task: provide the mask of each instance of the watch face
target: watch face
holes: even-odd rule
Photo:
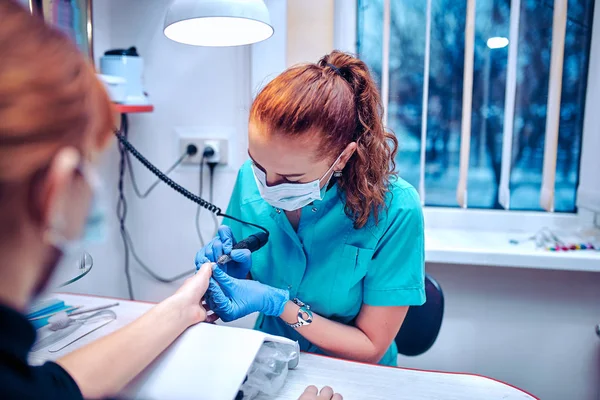
[[[312,313],[309,308],[305,307],[301,307],[299,311],[298,312],[298,321],[301,322],[306,325],[311,323],[312,321]]]
[[[297,298],[290,300],[300,307],[297,314],[297,319],[299,321],[295,324],[287,324],[293,328],[297,328],[301,326],[310,324],[312,321],[312,313],[310,310],[310,306],[304,303]]]

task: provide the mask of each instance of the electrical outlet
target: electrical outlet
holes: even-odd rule
[[[211,163],[215,162],[218,164],[220,161],[220,141],[218,140],[206,140],[204,144],[205,145],[204,149],[210,148],[213,150],[213,154],[214,155],[205,157],[205,162],[207,163]]]
[[[218,165],[227,165],[228,161],[228,140],[226,139],[209,138],[189,137],[180,137],[179,142],[180,154],[185,153],[188,145],[192,144],[197,147],[198,151],[194,156],[187,157],[182,164],[187,165],[197,165],[201,162],[204,149],[208,146],[213,147],[215,154],[211,157],[205,159],[205,162],[218,162]]]

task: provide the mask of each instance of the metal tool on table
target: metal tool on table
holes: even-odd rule
[[[43,315],[34,318],[30,318],[29,321],[34,321],[42,319],[51,317],[60,313],[65,313],[70,316],[79,315],[90,312],[97,311],[117,306],[120,304],[118,303],[114,303],[106,305],[89,308],[81,309],[83,306],[79,305],[70,307],[65,309],[56,311]]]
[[[36,342],[32,348],[32,352],[38,351],[54,344],[69,336],[88,322],[97,321],[99,316],[100,317],[110,318],[108,322],[96,328],[95,330],[118,318],[117,317],[113,310],[102,310],[88,316],[75,319],[73,318],[61,319],[55,322],[57,330],[46,337],[43,338]],[[86,335],[90,333],[89,331]]]
[[[114,319],[110,319],[104,323],[85,333],[77,337],[68,343],[57,348],[51,348],[50,347],[49,352],[53,353],[58,352],[81,339],[86,336],[96,331],[114,321],[117,318],[112,318]]]
[[[79,309],[71,311],[67,311],[67,314],[70,316],[80,315],[86,313],[103,310],[106,309],[118,306],[120,304],[117,302],[100,306],[82,309]]]
[[[101,315],[101,313],[97,313],[90,316],[77,319],[70,318],[71,316],[76,315],[97,311],[104,310],[118,305],[120,303],[115,303],[111,304],[76,311],[72,313],[64,312],[60,312],[56,314],[48,319],[49,325],[49,329],[54,331],[62,329],[70,325],[74,321],[85,321],[98,315]]]

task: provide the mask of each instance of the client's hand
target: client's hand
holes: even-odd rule
[[[213,311],[225,322],[233,321],[255,312],[260,312],[268,316],[280,316],[283,312],[285,305],[289,299],[289,292],[263,284],[257,281],[242,279],[235,279],[227,274],[215,265],[213,272],[213,277],[210,281],[207,296],[207,301]]]
[[[333,389],[327,386],[322,389],[319,394],[317,387],[313,386],[309,386],[301,396],[298,400],[343,400],[343,398],[340,394],[334,393]]]
[[[181,310],[183,316],[189,321],[189,325],[193,325],[206,320],[207,316],[206,310],[202,305],[202,298],[207,290],[212,272],[212,265],[208,263],[201,266],[198,270],[195,275],[187,279],[184,283],[170,298],[165,301],[170,303],[171,307]]]

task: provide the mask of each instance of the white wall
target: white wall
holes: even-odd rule
[[[334,16],[334,0],[287,0],[287,45],[286,62],[288,67],[300,63],[315,62],[333,50],[334,36],[334,28],[333,24]]]
[[[147,2],[132,0],[104,0],[94,2],[95,51],[97,59],[108,48],[136,46],[145,63],[145,85],[155,109],[154,113],[130,115],[130,140],[147,158],[164,170],[179,157],[178,140],[173,129],[177,127],[199,128],[217,138],[225,137],[230,140],[230,166],[217,169],[215,195],[215,202],[225,208],[239,167],[246,158],[247,115],[250,102],[250,60],[248,47],[210,49],[177,44],[165,38],[162,32],[163,18],[170,0],[154,0],[151,7]],[[146,200],[139,200],[133,194],[127,177],[127,196],[129,204],[127,223],[138,253],[156,272],[164,276],[172,276],[194,267],[194,256],[200,246],[194,229],[195,205],[161,184]],[[104,160],[101,172],[105,182],[105,193],[109,206],[110,233],[105,244],[89,248],[95,262],[94,268],[88,277],[70,287],[70,291],[112,296],[128,297],[123,269],[123,248],[115,215],[119,156],[114,145]],[[158,301],[173,292],[180,284],[165,285],[154,282],[131,260],[136,299]],[[198,191],[198,169],[181,167],[171,175],[174,179],[193,192]],[[140,186],[145,189],[154,179],[149,172],[134,161],[134,169]],[[202,223],[205,238],[211,237],[213,224],[206,211]]]
[[[252,97],[254,98],[263,87],[271,80],[286,68],[287,41],[287,1],[275,0],[264,0],[269,10],[272,25],[274,29],[274,33],[272,37],[264,41],[251,46],[251,85]]]
[[[594,332],[595,325],[600,322],[600,273],[588,273],[458,265],[427,264],[427,271],[440,283],[445,296],[445,314],[442,328],[437,341],[426,354],[414,358],[400,357],[400,365],[417,368],[481,374],[507,382],[528,391],[542,399],[571,399],[600,400],[600,340]]]

